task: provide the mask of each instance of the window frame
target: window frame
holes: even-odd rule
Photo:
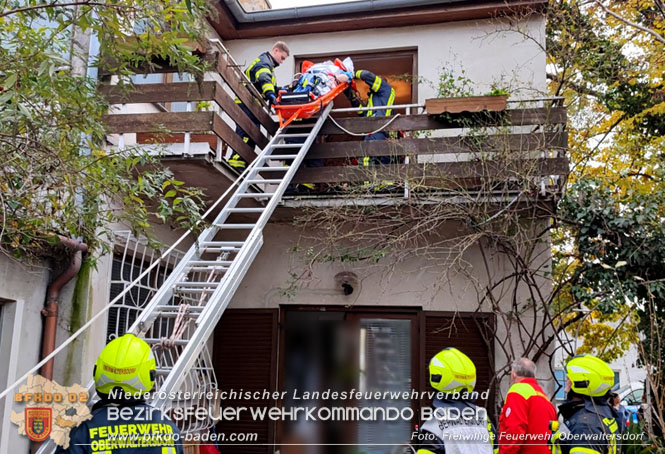
[[[384,57],[382,58],[410,56],[412,58],[411,73],[412,78],[411,85],[411,98],[410,103],[414,104],[418,102],[418,84],[413,81],[418,79],[418,47],[409,46],[411,47],[403,47],[376,49],[359,50],[344,52],[334,52],[311,53],[294,55],[294,74],[300,72],[300,66],[303,61],[309,59],[315,60],[322,59],[330,59],[346,57],[350,57],[354,60],[354,57]]]

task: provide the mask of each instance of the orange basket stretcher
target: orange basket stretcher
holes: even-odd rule
[[[280,128],[284,128],[297,119],[309,118],[321,110],[331,102],[341,93],[347,88],[349,84],[344,82],[338,85],[330,91],[308,103],[303,104],[283,105],[279,105],[283,91],[280,92],[276,103],[273,107],[279,119],[280,124]]]

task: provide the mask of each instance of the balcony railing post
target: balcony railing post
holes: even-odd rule
[[[125,133],[121,133],[119,136],[118,143],[118,147],[120,150],[124,149],[125,145]],[[126,104],[121,104],[120,111],[121,115],[126,113]]]
[[[183,153],[184,155],[188,155],[191,147],[191,133],[192,132],[188,131],[184,133],[184,146]],[[187,102],[186,105],[186,112],[192,112],[192,102]]]
[[[404,190],[404,199],[408,199],[409,195],[409,191],[408,176],[405,171]],[[405,156],[404,162],[405,166],[405,170],[410,162],[410,160],[409,156]],[[407,116],[412,114],[411,113],[411,106],[407,106],[405,111]]]
[[[221,139],[222,138],[217,137],[216,146],[215,160],[220,163],[223,159],[222,151],[223,149],[223,143]]]

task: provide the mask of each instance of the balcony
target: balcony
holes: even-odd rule
[[[404,199],[410,197],[475,197],[482,195],[498,200],[525,193],[530,199],[551,204],[559,198],[568,173],[566,110],[548,100],[510,103],[507,110],[473,112],[473,108],[457,112],[432,115],[424,112],[422,106],[395,107],[397,118],[348,116],[349,112],[336,112],[326,121],[306,160],[319,160],[318,167],[303,165],[294,176],[293,184],[314,184],[318,189],[285,197],[284,205],[340,203],[351,198]],[[100,87],[114,107],[105,120],[116,145],[134,143],[150,148],[161,143],[161,160],[174,171],[177,178],[206,190],[207,195],[213,201],[228,188],[238,174],[225,163],[224,155],[233,149],[251,163],[257,154],[235,134],[235,125],[242,127],[260,148],[266,145],[278,127],[253,88],[243,83],[242,74],[229,55],[219,51],[211,57],[216,71],[206,74],[205,81],[135,85],[130,91],[111,84]],[[382,129],[398,137],[383,141],[362,141],[360,134]],[[353,165],[364,157],[391,157],[390,164],[371,166]],[[233,100],[240,98],[262,124],[256,127]],[[186,112],[168,112],[163,106],[175,103],[186,103]],[[269,185],[255,185],[255,191],[268,190]],[[298,127],[305,127],[308,122],[301,122]]]

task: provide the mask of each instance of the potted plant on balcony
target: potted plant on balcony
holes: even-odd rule
[[[445,113],[476,112],[488,111],[493,112],[502,111],[506,109],[508,96],[508,92],[505,88],[501,88],[498,83],[493,83],[489,92],[482,95],[476,95],[473,91],[474,82],[465,76],[465,72],[463,69],[461,75],[455,75],[451,72],[445,72],[441,74],[437,91],[438,97],[425,100],[426,113],[433,115],[437,115]]]

